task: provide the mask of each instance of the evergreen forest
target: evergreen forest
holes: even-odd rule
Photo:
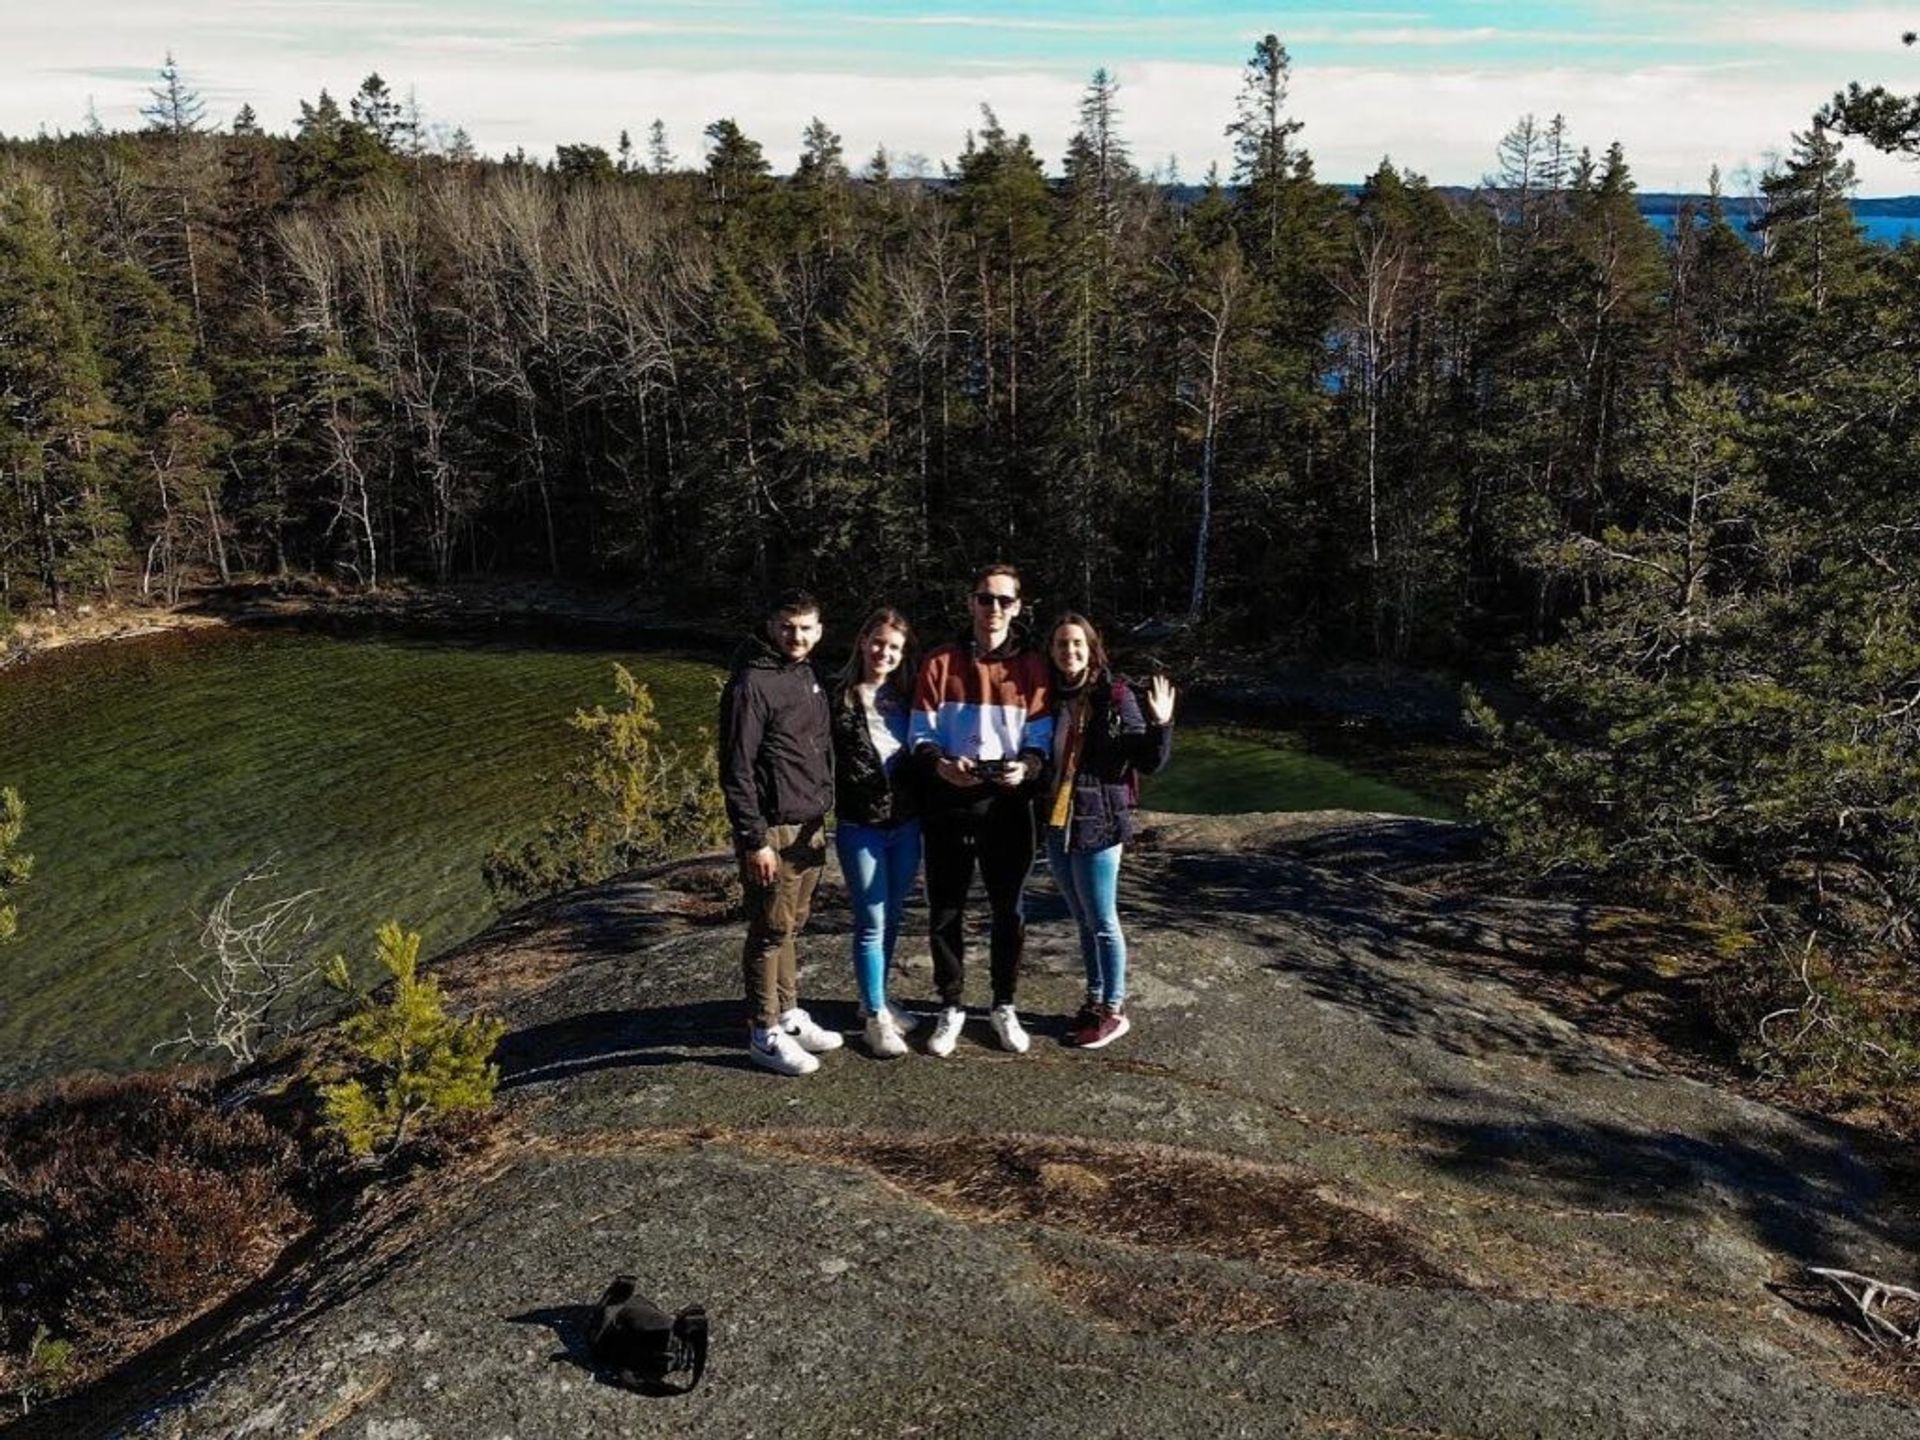
[[[1920,860],[1920,246],[1869,246],[1853,218],[1847,142],[1915,148],[1914,101],[1856,89],[1778,144],[1750,225],[1730,221],[1712,176],[1665,236],[1642,219],[1622,148],[1528,116],[1488,142],[1489,176],[1464,196],[1385,161],[1353,192],[1322,180],[1288,99],[1288,53],[1272,35],[1255,46],[1234,101],[1232,170],[1180,185],[1129,155],[1122,91],[1096,70],[1059,172],[989,109],[938,172],[846,153],[827,121],[814,120],[788,177],[735,122],[495,160],[411,110],[376,74],[346,101],[304,100],[290,133],[270,133],[249,109],[220,126],[171,59],[157,77],[144,129],[0,141],[0,605],[17,612],[105,597],[162,599],[241,576],[319,576],[356,589],[514,574],[637,588],[691,614],[740,613],[752,595],[801,582],[843,617],[877,601],[944,615],[979,562],[1019,562],[1044,607],[1186,624],[1224,645],[1515,674],[1531,701],[1524,720],[1474,709],[1507,761],[1478,803],[1514,856],[1540,871],[1681,882],[1726,904],[1728,949],[1773,955],[1740,1032],[1789,1003],[1821,1044],[1840,966],[1911,960]],[[1882,1010],[1851,1031],[1906,1079],[1920,1074],[1911,1022]]]

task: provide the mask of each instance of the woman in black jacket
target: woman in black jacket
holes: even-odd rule
[[[1068,1044],[1098,1049],[1125,1034],[1126,946],[1117,913],[1117,883],[1123,847],[1132,835],[1138,776],[1159,770],[1170,756],[1175,693],[1166,676],[1156,676],[1147,688],[1144,711],[1131,686],[1112,677],[1098,631],[1084,616],[1068,613],[1054,624],[1048,647],[1053,669],[1053,759],[1050,794],[1043,811],[1049,867],[1077,925],[1087,978],[1087,996],[1069,1031]]]
[[[891,1058],[908,1053],[903,1037],[914,1025],[913,1018],[888,1006],[885,980],[892,963],[904,907],[920,865],[921,849],[918,796],[906,745],[914,682],[911,626],[898,611],[883,608],[866,619],[830,704],[830,720],[835,762],[836,842],[853,918],[853,957],[868,1047],[874,1055]]]

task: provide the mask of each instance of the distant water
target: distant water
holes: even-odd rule
[[[1869,242],[1893,247],[1910,237],[1920,237],[1920,213],[1887,215],[1877,214],[1855,215]],[[1675,214],[1670,211],[1643,212],[1647,220],[1664,235],[1671,236],[1675,228]],[[1744,218],[1732,217],[1732,224],[1756,244],[1759,239],[1745,230]]]
[[[470,937],[495,914],[478,869],[491,845],[530,834],[553,802],[545,777],[565,769],[578,741],[564,721],[576,708],[614,700],[610,666],[618,659],[650,686],[667,737],[704,745],[715,711],[716,664],[688,657],[512,642],[486,644],[243,630],[197,632],[57,651],[0,674],[0,783],[18,786],[29,805],[27,849],[36,856],[36,874],[20,896],[21,939],[0,953],[0,1087],[83,1067],[124,1069],[152,1063],[151,1044],[179,1033],[193,990],[169,962],[194,950],[196,918],[246,867],[276,857],[283,873],[273,893],[318,887],[319,953],[366,957],[375,925],[391,917],[423,932],[430,952]],[[1146,804],[1195,812],[1343,808],[1446,814],[1446,805],[1356,772],[1293,736],[1227,734],[1186,727],[1179,734],[1174,765],[1146,785]]]

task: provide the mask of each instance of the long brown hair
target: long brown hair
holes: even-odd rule
[[[1109,661],[1100,633],[1090,620],[1080,613],[1070,611],[1061,615],[1052,622],[1047,631],[1046,651],[1049,663],[1056,676],[1060,673],[1052,658],[1052,641],[1062,627],[1073,624],[1082,628],[1086,636],[1089,657],[1087,679],[1091,681],[1109,670]]]
[[[855,686],[864,682],[864,651],[869,638],[879,628],[893,628],[903,636],[902,658],[900,663],[883,683],[893,688],[900,697],[910,705],[913,698],[916,658],[914,634],[911,624],[899,611],[890,607],[881,607],[870,614],[863,623],[855,639],[851,656],[840,674],[843,695],[850,698]]]

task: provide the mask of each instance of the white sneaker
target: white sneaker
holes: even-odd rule
[[[910,1034],[920,1025],[921,1017],[897,1006],[889,1005],[884,1008],[892,1020],[895,1029],[903,1036]],[[859,1012],[859,1016],[863,1023],[871,1018],[871,1014],[862,1007]]]
[[[1030,1045],[1030,1039],[1011,1004],[993,1006],[990,1015],[990,1025],[1002,1049],[1018,1054],[1026,1054]]]
[[[868,1049],[875,1056],[881,1058],[896,1058],[910,1053],[908,1047],[890,1011],[883,1009],[869,1016],[865,1023],[865,1038]]]
[[[840,1033],[825,1029],[816,1024],[805,1010],[795,1007],[779,1017],[780,1028],[804,1050],[816,1055],[839,1049],[844,1045],[844,1038]]]
[[[930,1055],[943,1058],[952,1055],[964,1024],[965,1010],[958,1007],[949,1007],[940,1012],[926,1046]]]
[[[752,1062],[779,1075],[804,1076],[817,1071],[820,1063],[816,1057],[804,1050],[796,1040],[782,1029],[766,1029],[751,1027],[749,1051]]]

